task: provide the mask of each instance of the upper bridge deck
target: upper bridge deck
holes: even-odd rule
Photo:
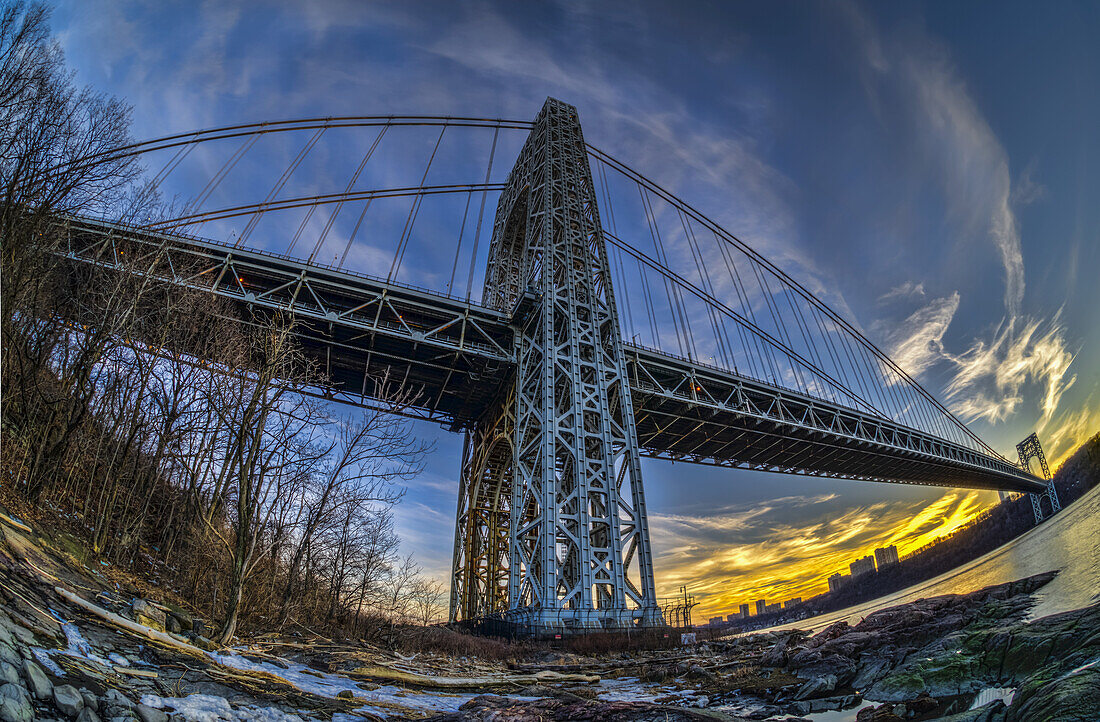
[[[400,408],[400,413],[437,421],[458,431],[479,417],[506,388],[515,367],[512,316],[448,295],[265,252],[235,247],[174,233],[160,233],[82,217],[68,222],[68,258],[109,268],[120,267],[120,252],[134,248],[131,257],[163,247],[171,261],[161,275],[171,283],[209,290],[243,308],[294,311],[300,343],[324,373],[325,382],[315,393],[344,403],[377,406],[373,380],[385,374],[415,393],[414,406]],[[1042,492],[1047,484],[1009,462],[882,417],[669,354],[625,344],[640,449],[645,455],[688,462],[828,477],[1025,492]],[[514,314],[527,312],[522,298]]]

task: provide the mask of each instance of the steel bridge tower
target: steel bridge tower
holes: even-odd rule
[[[1061,510],[1055,486],[1040,443],[1037,434],[1033,432],[1017,445],[1017,449],[1021,467],[1026,471],[1030,471],[1030,462],[1033,457],[1038,460],[1043,479],[1048,481],[1046,490],[1039,494],[1034,493],[1030,494],[1036,525],[1044,519],[1041,503],[1043,498],[1048,498],[1050,506],[1050,516]]]
[[[575,107],[549,98],[540,112],[512,170],[498,204],[485,279],[484,304],[511,316],[516,367],[503,392],[466,433],[456,522],[451,601],[451,619],[497,618],[537,633],[591,629],[615,629],[662,624],[655,596],[653,568],[630,384],[590,166]]]

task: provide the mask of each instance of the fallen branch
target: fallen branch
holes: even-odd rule
[[[209,655],[201,649],[185,642],[176,639],[168,634],[134,622],[85,600],[77,595],[60,587],[54,587],[54,591],[64,599],[76,605],[115,626],[131,633],[204,659],[209,659]]]
[[[13,518],[2,512],[0,512],[0,520],[9,525],[26,533],[32,533],[32,528],[20,521]]]
[[[569,682],[587,684],[598,683],[600,679],[599,675],[565,674],[552,671],[542,671],[532,674],[493,676],[464,678],[452,677],[431,677],[381,666],[359,667],[345,674],[350,677],[400,683],[418,688],[462,690],[529,685],[539,683]]]
[[[135,676],[145,678],[157,678],[159,673],[149,670],[132,668],[115,665],[113,669],[116,674]]]

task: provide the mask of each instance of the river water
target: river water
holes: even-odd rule
[[[1100,599],[1100,485],[1056,515],[1012,541],[962,566],[934,578],[879,599],[775,628],[780,629],[792,628],[815,630],[845,618],[853,625],[873,611],[922,598],[953,593],[964,593],[1053,570],[1059,570],[1059,576],[1036,593],[1037,604],[1030,614],[1033,619],[1086,606]]]

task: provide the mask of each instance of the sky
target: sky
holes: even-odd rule
[[[447,2],[109,2],[83,0],[57,3],[52,24],[78,81],[133,105],[133,135],[140,139],[233,123],[316,116],[414,114],[532,119],[548,95],[577,106],[586,139],[683,198],[816,292],[862,330],[997,451],[1013,459],[1015,443],[1036,430],[1054,467],[1100,426],[1100,133],[1100,5],[1090,2],[859,3]],[[895,542],[902,554],[958,527],[997,499],[996,493],[792,477],[646,460],[643,464],[659,595],[669,596],[686,584],[706,617],[761,597],[778,600],[824,592],[828,575],[879,546]],[[451,558],[461,437],[421,423],[415,431],[436,441],[436,450],[398,509],[398,531],[427,572],[446,580]],[[344,184],[378,129],[326,133],[286,191],[337,192]],[[260,201],[309,135],[266,139],[210,194],[214,208],[237,197]],[[449,291],[452,251],[431,246],[465,211],[449,200],[418,215],[418,245],[402,280]],[[361,181],[380,188],[417,184],[437,129],[403,140],[390,138]],[[440,166],[465,182],[482,182],[491,133],[476,131],[440,142]],[[184,205],[237,149],[197,152],[173,178],[172,192]],[[355,243],[350,262],[375,276],[390,261],[371,244]],[[502,180],[523,140],[522,132],[502,133],[493,178]],[[202,228],[210,237],[234,237],[245,224],[230,221]],[[273,229],[257,226],[248,244],[278,249]],[[301,223],[309,236],[324,226],[324,213]],[[355,214],[348,211],[332,232],[342,240]]]

